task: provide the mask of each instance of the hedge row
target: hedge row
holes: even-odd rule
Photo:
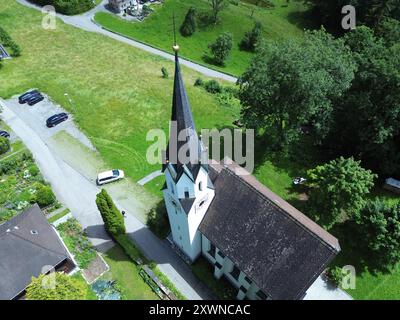
[[[56,10],[56,12],[61,13],[67,15],[74,15],[82,13],[87,11],[95,7],[96,3],[92,0],[29,0],[29,1],[37,4],[42,6],[49,5],[53,5]]]
[[[21,50],[17,43],[15,43],[15,42],[7,32],[1,27],[0,28],[0,43],[6,47],[10,48],[12,50],[11,51],[10,55],[14,57],[20,56],[21,52]]]

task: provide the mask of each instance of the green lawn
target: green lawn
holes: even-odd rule
[[[52,223],[60,219],[69,213],[71,211],[68,209],[64,209],[64,210],[57,214],[56,214],[48,219],[48,222],[51,223]]]
[[[236,75],[241,75],[248,65],[254,54],[240,51],[238,45],[243,37],[244,33],[252,28],[256,20],[261,22],[264,27],[264,38],[271,40],[278,40],[286,38],[301,36],[306,22],[303,14],[306,8],[301,1],[293,1],[286,7],[286,0],[271,0],[276,5],[274,9],[261,8],[241,1],[238,6],[231,4],[221,15],[221,22],[217,25],[212,25],[199,28],[197,32],[190,37],[185,38],[178,33],[177,41],[181,48],[181,55],[196,62]],[[163,6],[154,5],[154,12],[142,22],[130,22],[108,13],[100,12],[96,14],[95,19],[98,23],[109,29],[170,52],[173,39],[172,17],[175,12],[177,28],[181,25],[187,11],[191,6],[195,6],[199,12],[209,12],[208,0],[166,0]],[[223,68],[205,63],[203,56],[207,51],[208,44],[214,41],[219,34],[226,31],[231,32],[235,41],[231,56]],[[255,10],[252,18],[251,14],[253,9]]]
[[[87,292],[85,300],[98,300],[97,296],[96,295],[93,291],[90,285],[86,282],[81,273],[81,272],[74,274],[72,277],[78,280],[87,288]]]
[[[119,245],[116,246],[104,254],[103,256],[110,267],[110,271],[102,277],[106,279],[111,279],[116,280],[118,285],[121,290],[123,300],[158,300],[158,297],[144,281],[139,274],[139,270],[132,260],[127,256]]]
[[[0,0],[0,16],[2,27],[6,29],[22,48],[23,55],[16,59],[4,61],[0,79],[0,97],[7,98],[33,87],[38,88],[73,114],[76,122],[100,152],[106,163],[111,166],[123,169],[127,175],[137,181],[152,172],[159,169],[161,165],[150,165],[146,160],[146,150],[153,142],[146,142],[146,135],[149,129],[160,128],[168,132],[169,119],[171,110],[173,79],[162,79],[160,67],[165,66],[171,75],[173,74],[173,63],[109,38],[93,33],[89,33],[65,24],[57,20],[57,30],[42,30],[41,25],[41,13],[18,4],[14,1]],[[194,87],[193,83],[199,74],[186,68],[182,68],[197,127],[201,128],[222,127],[233,122],[239,110],[228,111],[221,107],[215,96],[207,93],[201,88]],[[69,104],[63,93],[68,92],[74,104]]]

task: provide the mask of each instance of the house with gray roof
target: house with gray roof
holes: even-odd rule
[[[165,176],[165,184],[163,188],[164,199],[170,224],[172,241],[188,262],[194,262],[200,256],[204,256],[214,269],[214,276],[218,279],[224,276],[237,290],[237,299],[246,299],[300,300],[305,297],[310,286],[314,283],[340,250],[338,240],[310,219],[270,190],[249,173],[229,159],[224,162],[208,161],[207,152],[197,134],[187,95],[180,70],[178,54],[179,47],[174,45],[175,55],[175,73],[171,123],[169,143],[164,156],[162,170]],[[177,154],[186,145],[196,146],[187,148],[185,163]]]
[[[30,283],[32,277],[37,277],[41,274],[50,272],[52,270],[68,273],[72,271],[75,267],[73,262],[63,243],[54,229],[48,222],[38,205],[34,205],[0,226],[0,300],[7,300],[20,299],[24,297],[25,289]]]

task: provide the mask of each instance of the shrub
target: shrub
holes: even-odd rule
[[[180,28],[180,32],[183,36],[187,37],[190,36],[195,33],[197,25],[196,20],[196,10],[194,7],[190,7],[188,11],[182,24]]]
[[[243,50],[253,52],[256,50],[257,44],[261,41],[262,37],[262,26],[260,22],[256,22],[252,30],[249,31],[245,33],[244,37],[240,43],[239,46],[241,50]]]
[[[204,80],[201,78],[197,78],[194,84],[194,86],[203,86],[204,84]]]
[[[169,78],[169,74],[166,68],[164,67],[161,68],[162,76],[164,79],[165,79]]]
[[[39,170],[37,166],[35,165],[31,165],[28,169],[28,170],[30,174],[30,175],[34,177],[38,175],[40,171]]]
[[[20,45],[18,45],[14,42],[13,41],[11,45],[10,46],[11,51],[12,49],[11,55],[14,57],[19,57],[21,54],[21,50],[19,46]]]
[[[233,44],[233,37],[231,33],[225,32],[220,35],[215,41],[215,42],[210,44],[209,47],[213,56],[213,59],[215,63],[219,65],[223,65],[225,61],[228,57],[232,48]]]
[[[162,202],[159,202],[155,208],[154,208],[148,213],[147,218],[146,224],[149,226],[150,230],[160,238],[163,239],[167,237],[170,231],[170,228],[169,221],[164,201],[160,201]]]
[[[40,184],[37,188],[35,195],[35,202],[38,204],[40,208],[43,208],[48,206],[52,204],[56,201],[56,198],[53,192],[49,186],[41,185]]]
[[[46,275],[42,274],[37,278],[32,277],[32,281],[31,282],[26,289],[26,299],[29,300],[84,300],[86,296],[87,292],[87,288],[84,283],[63,273],[56,272],[52,274]],[[50,287],[50,286],[54,280],[54,288]],[[43,285],[48,284],[49,286]]]
[[[143,15],[146,16],[148,15],[153,11],[150,6],[146,5],[143,5],[142,10]]]
[[[104,222],[106,231],[111,235],[115,237],[121,234],[125,234],[126,232],[124,221],[124,218],[119,210],[118,210],[113,201],[104,188],[103,188],[96,198],[96,203]]]
[[[4,137],[0,137],[0,155],[5,154],[10,148],[10,143],[8,139]]]
[[[204,87],[207,92],[214,94],[218,93],[222,93],[223,89],[221,85],[215,80],[210,80],[205,83]]]
[[[328,268],[326,272],[326,275],[330,281],[339,287],[340,286],[345,275],[344,274],[342,268],[341,268],[337,266],[336,267]]]

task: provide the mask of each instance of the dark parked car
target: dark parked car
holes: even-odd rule
[[[46,124],[46,126],[50,128],[55,126],[68,119],[68,115],[65,113],[62,113],[54,115],[47,119]]]
[[[10,134],[8,132],[4,131],[0,131],[0,137],[10,138]]]
[[[29,106],[32,106],[45,99],[44,98],[41,94],[40,94],[35,95],[31,96],[27,102]]]
[[[19,97],[19,103],[22,104],[26,103],[31,97],[32,99],[32,96],[38,95],[41,93],[37,90],[34,90],[27,92]]]

